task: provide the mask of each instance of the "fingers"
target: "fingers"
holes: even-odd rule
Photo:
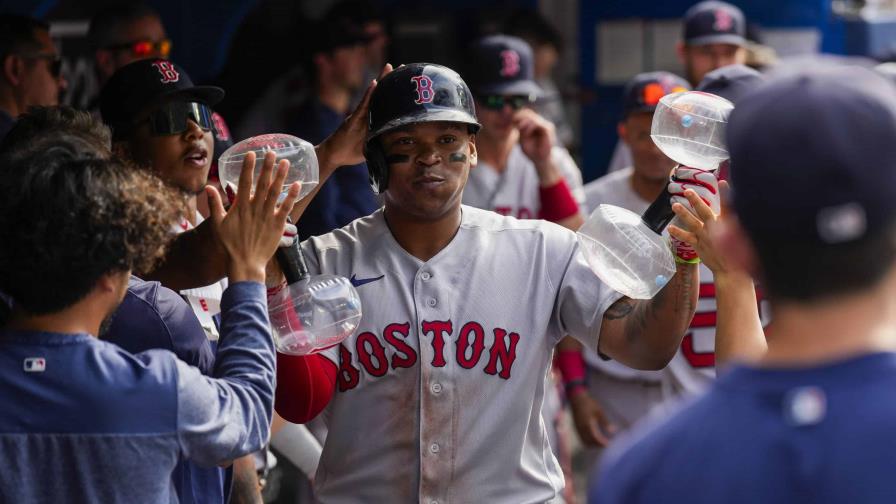
[[[265,155],[260,173],[258,175],[255,182],[255,196],[252,201],[258,202],[260,200],[259,204],[263,205],[267,198],[270,187],[273,169],[276,158],[276,153],[268,151]]]
[[[598,418],[592,418],[589,422],[589,433],[594,443],[595,444],[602,447],[607,445],[609,443],[609,439],[601,430],[599,423]]]
[[[704,223],[715,219],[716,215],[707,203],[693,190],[688,190],[683,194],[696,214]]]
[[[377,80],[380,80],[387,75],[393,70],[393,67],[391,63],[386,63],[381,71]]]
[[[217,189],[212,186],[206,186],[205,189],[208,200],[209,209],[213,223],[217,225],[221,223],[225,215],[225,211],[221,197],[221,196]]]
[[[689,232],[673,224],[666,227],[672,237],[693,247],[697,244],[698,241],[695,233]]]
[[[720,194],[720,207],[723,208],[730,207],[731,201],[731,188],[729,184],[726,180],[720,180],[719,184]]]
[[[240,199],[250,198],[251,193],[256,157],[254,152],[248,152],[244,158],[238,183],[237,195],[234,195],[232,206],[237,206]]]
[[[277,209],[275,214],[278,219],[283,219],[284,223],[297,200],[301,189],[301,182],[293,182],[290,186],[285,197],[284,198]]]
[[[378,84],[378,80],[372,80],[370,83],[362,99],[351,115],[351,119],[357,121],[364,121],[366,125],[370,101],[374,90]],[[392,65],[387,63],[384,67],[380,75],[379,79],[382,79],[386,75],[392,71]]]
[[[269,215],[272,213],[277,205],[289,168],[290,164],[288,160],[281,160],[278,164],[273,180],[270,185],[267,197],[264,203],[264,214]]]
[[[673,199],[672,209],[678,218],[680,223],[685,225],[688,230],[697,231],[703,227],[704,222],[700,219],[685,205]]]

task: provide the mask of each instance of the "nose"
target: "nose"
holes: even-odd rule
[[[206,130],[199,126],[197,122],[192,119],[187,119],[187,128],[184,133],[186,139],[195,139],[202,138]]]
[[[435,145],[425,144],[421,144],[420,151],[416,157],[417,163],[424,166],[432,166],[441,162],[441,157]]]

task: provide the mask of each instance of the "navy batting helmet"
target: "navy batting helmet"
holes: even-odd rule
[[[455,71],[440,65],[428,63],[414,63],[397,68],[382,79],[374,90],[369,109],[369,131],[364,151],[372,185],[375,191],[382,193],[388,187],[388,169],[383,148],[377,137],[384,133],[403,126],[424,122],[447,121],[467,124],[473,134],[481,128],[476,119],[473,97],[467,85]]]

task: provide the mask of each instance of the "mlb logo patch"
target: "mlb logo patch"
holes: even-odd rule
[[[44,372],[46,368],[46,362],[44,358],[38,357],[34,357],[30,358],[26,358],[24,361],[23,368],[25,372]]]

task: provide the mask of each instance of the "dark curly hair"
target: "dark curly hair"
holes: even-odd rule
[[[94,128],[97,122],[87,114],[63,107],[37,109],[22,117],[10,133],[20,140],[14,143],[4,142],[0,152],[0,164],[4,173],[0,180],[0,266],[0,289],[11,297],[18,308],[35,315],[56,312],[72,305],[88,294],[103,274],[133,270],[149,270],[163,255],[172,237],[171,223],[176,221],[182,210],[176,193],[151,174],[128,165],[108,152],[108,130]]]

